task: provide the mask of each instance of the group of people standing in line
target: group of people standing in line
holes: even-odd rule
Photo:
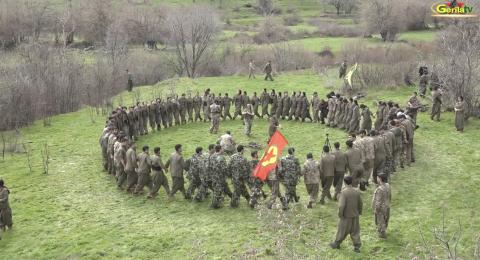
[[[379,102],[374,123],[369,108],[354,98],[346,98],[332,92],[322,101],[315,92],[310,102],[304,93],[292,95],[277,93],[273,90],[268,94],[266,88],[257,101],[256,92],[251,99],[241,90],[231,100],[226,93],[223,98],[217,98],[207,89],[195,111],[203,110],[203,119],[200,114],[193,116],[191,121],[212,120],[211,132],[216,133],[220,119],[243,117],[246,124],[255,117],[268,117],[270,121],[268,130],[270,137],[279,128],[279,119],[303,121],[307,119],[333,127],[344,129],[350,134],[345,144],[347,149],[343,152],[339,142],[334,142],[334,150],[329,145],[323,146],[323,152],[317,162],[310,152],[302,166],[295,154],[295,149],[290,146],[286,156],[282,157],[276,169],[271,172],[265,182],[253,176],[253,170],[259,161],[258,152],[252,150],[250,159],[246,159],[244,146],[235,144],[230,131],[221,136],[218,144],[211,144],[205,152],[203,147],[197,147],[193,156],[184,160],[182,145],[177,144],[165,164],[162,159],[160,147],[155,147],[151,155],[149,146],[145,146],[137,153],[135,130],[146,135],[148,129],[137,130],[136,125],[142,128],[141,124],[127,121],[129,117],[121,107],[112,113],[100,138],[104,169],[114,176],[119,187],[135,194],[143,194],[145,186],[149,188],[148,198],[154,198],[162,186],[170,198],[180,191],[186,200],[203,201],[211,196],[211,208],[220,208],[226,195],[231,198],[230,205],[237,208],[241,197],[245,198],[250,207],[255,208],[263,198],[268,208],[272,208],[280,198],[282,209],[289,210],[289,204],[298,202],[300,198],[296,189],[302,175],[309,196],[307,208],[313,208],[316,203],[325,204],[327,199],[339,201],[339,225],[335,242],[330,245],[337,249],[347,235],[351,235],[356,250],[360,249],[359,220],[362,210],[360,191],[366,191],[372,182],[378,185],[374,193],[373,206],[377,228],[380,237],[385,238],[389,219],[389,210],[391,197],[389,184],[390,176],[400,167],[410,166],[415,161],[413,145],[414,141],[414,132],[417,127],[416,117],[420,102],[415,93],[409,100],[405,110],[393,102]],[[142,120],[154,119],[150,130],[160,129],[158,122],[162,122],[162,103],[151,102],[160,107],[160,121],[155,112],[151,118],[149,113]],[[172,186],[171,190],[166,173],[171,172]],[[236,112],[231,117],[229,110],[232,102]],[[184,185],[184,171],[189,181],[188,189]],[[269,186],[271,192],[267,195],[263,188],[265,183]],[[179,124],[186,123],[180,113]],[[156,106],[145,111],[158,111]],[[230,190],[229,178],[234,189]],[[313,118],[309,116],[311,108],[313,112]],[[167,127],[171,126],[167,115]],[[284,187],[283,195],[279,184]],[[261,114],[257,111],[261,105]]]

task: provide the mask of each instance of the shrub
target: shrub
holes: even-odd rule
[[[335,23],[330,23],[322,21],[317,19],[314,19],[309,21],[309,25],[310,24],[319,28],[318,29],[316,33],[320,36],[331,37],[355,37],[363,35],[362,31],[358,26],[342,25]]]
[[[259,32],[254,36],[254,40],[256,44],[270,43],[288,40],[292,34],[290,30],[286,27],[276,21],[271,17],[267,17],[264,22],[261,26]]]
[[[284,25],[289,26],[294,26],[302,22],[302,20],[300,16],[298,14],[294,13],[292,14],[290,14],[283,17]]]

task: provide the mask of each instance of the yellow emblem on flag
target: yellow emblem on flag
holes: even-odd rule
[[[353,74],[357,69],[357,67],[358,63],[355,63],[355,64],[347,74],[346,73],[345,80],[351,88],[353,87],[352,82],[352,78]]]

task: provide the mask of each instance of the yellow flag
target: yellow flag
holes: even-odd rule
[[[353,84],[352,86],[352,78],[353,74],[357,69],[357,65],[358,65],[356,62],[355,64],[347,74],[346,73],[345,79],[349,86],[352,88]]]

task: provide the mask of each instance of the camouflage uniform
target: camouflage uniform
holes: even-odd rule
[[[360,129],[362,130],[366,130],[367,132],[367,133],[371,131],[372,127],[371,113],[368,107],[364,107],[362,110],[361,114],[361,118]]]
[[[218,131],[220,122],[220,106],[217,104],[212,104],[210,107],[210,108],[212,123],[210,130],[210,133],[214,133],[215,135]]]
[[[258,159],[254,159],[249,162],[250,166],[250,179],[249,183],[251,192],[250,195],[250,199],[249,204],[251,208],[253,208],[258,204],[258,200],[262,197],[260,196],[266,197],[262,189],[263,185],[264,185],[263,181],[254,176],[253,175],[253,171],[259,162],[259,160]]]
[[[213,190],[212,176],[213,170],[213,161],[214,155],[212,154],[207,154],[203,156],[204,161],[203,163],[204,167],[204,171],[200,171],[200,177],[201,185],[195,199],[199,201],[203,201],[207,196],[209,194],[209,190]]]
[[[188,198],[192,198],[195,193],[195,190],[199,189],[195,196],[195,200],[200,201],[204,199],[201,191],[202,181],[200,177],[204,175],[205,167],[205,160],[202,154],[194,154],[191,158],[187,160],[186,165],[186,169],[188,172],[187,178],[189,181],[189,186],[186,193]]]
[[[377,231],[380,237],[386,238],[386,230],[388,226],[390,212],[391,192],[390,187],[388,183],[385,183],[378,186],[374,193],[372,201],[372,206],[375,218],[375,223],[377,227]]]
[[[395,134],[391,131],[384,131],[382,135],[383,138],[385,143],[385,165],[383,171],[387,175],[389,179],[391,174],[394,172],[394,167],[395,165],[394,160],[395,140]]]
[[[110,134],[109,132],[104,132],[100,138],[99,142],[101,147],[103,163],[104,170],[107,171],[108,169],[108,156],[107,152],[108,146],[108,141]]]
[[[375,150],[372,178],[374,183],[378,183],[377,182],[376,178],[379,173],[384,172],[386,157],[386,149],[385,140],[381,135],[373,137],[374,143],[374,152]]]
[[[336,97],[332,97],[328,99],[328,107],[327,122],[327,126],[335,126],[334,120],[335,110]]]
[[[403,152],[403,145],[404,141],[403,134],[404,134],[401,128],[399,127],[393,127],[389,130],[394,133],[395,137],[395,141],[393,153],[394,164],[393,171],[395,171],[396,166],[400,164],[400,167],[404,168],[403,164],[404,162],[402,154]]]
[[[117,186],[121,187],[126,179],[125,167],[126,153],[126,152],[123,145],[120,145],[119,149],[115,152],[114,156],[115,172],[116,170]]]
[[[245,127],[244,130],[245,135],[250,136],[252,127],[254,114],[250,111],[249,111],[247,107],[247,111],[243,112],[244,122]]]
[[[284,208],[286,209],[287,208],[286,201],[281,194],[280,190],[279,181],[278,170],[273,169],[269,174],[267,179],[267,183],[270,189],[271,193],[269,203],[268,201],[267,206],[270,210],[278,197],[280,198]]]
[[[376,119],[374,125],[374,129],[378,131],[383,125],[384,118],[383,117],[383,110],[385,109],[385,105],[382,104],[378,106],[376,114]]]
[[[285,202],[287,208],[289,203],[294,201],[298,203],[299,197],[296,192],[296,188],[301,171],[300,164],[297,158],[293,155],[288,154],[288,155],[282,158],[280,164],[279,170],[283,180],[283,183],[286,189],[285,194]]]
[[[350,120],[350,125],[348,129],[348,132],[357,132],[359,131],[360,123],[360,110],[359,106],[354,104],[352,107],[352,112]]]
[[[212,164],[211,167],[212,173],[211,171],[212,176],[213,194],[212,205],[211,203],[212,208],[220,208],[223,202],[224,198],[224,194],[226,190],[227,164],[226,160],[224,156],[216,153],[210,159]]]
[[[248,180],[250,176],[250,171],[251,173],[249,162],[244,158],[242,154],[236,153],[230,157],[229,170],[232,175],[232,181],[234,189],[231,204],[232,207],[238,207],[240,196],[244,196],[248,203],[250,199],[250,195],[249,195],[245,184]]]
[[[364,169],[364,173],[362,177],[362,182],[364,183],[368,183],[368,181],[372,174],[374,166],[375,152],[374,140],[372,137],[366,136],[361,139],[361,142],[363,147]]]
[[[320,174],[318,166],[318,164],[315,160],[311,159],[306,159],[308,160],[304,163],[304,167],[302,173],[304,177],[304,182],[306,186],[307,192],[308,193],[310,198],[308,207],[311,208],[314,203],[316,203],[318,196],[319,190]]]
[[[241,94],[236,94],[233,99],[235,108],[233,119],[236,119],[237,116],[241,116],[241,112],[242,102],[243,95]]]
[[[107,150],[107,169],[109,174],[114,175],[115,175],[114,160],[114,145],[117,139],[115,135],[116,134],[110,134],[108,139]]]
[[[337,127],[341,124],[340,119],[341,111],[341,107],[342,101],[338,98],[335,99],[334,109],[335,111],[333,117],[333,127]]]

